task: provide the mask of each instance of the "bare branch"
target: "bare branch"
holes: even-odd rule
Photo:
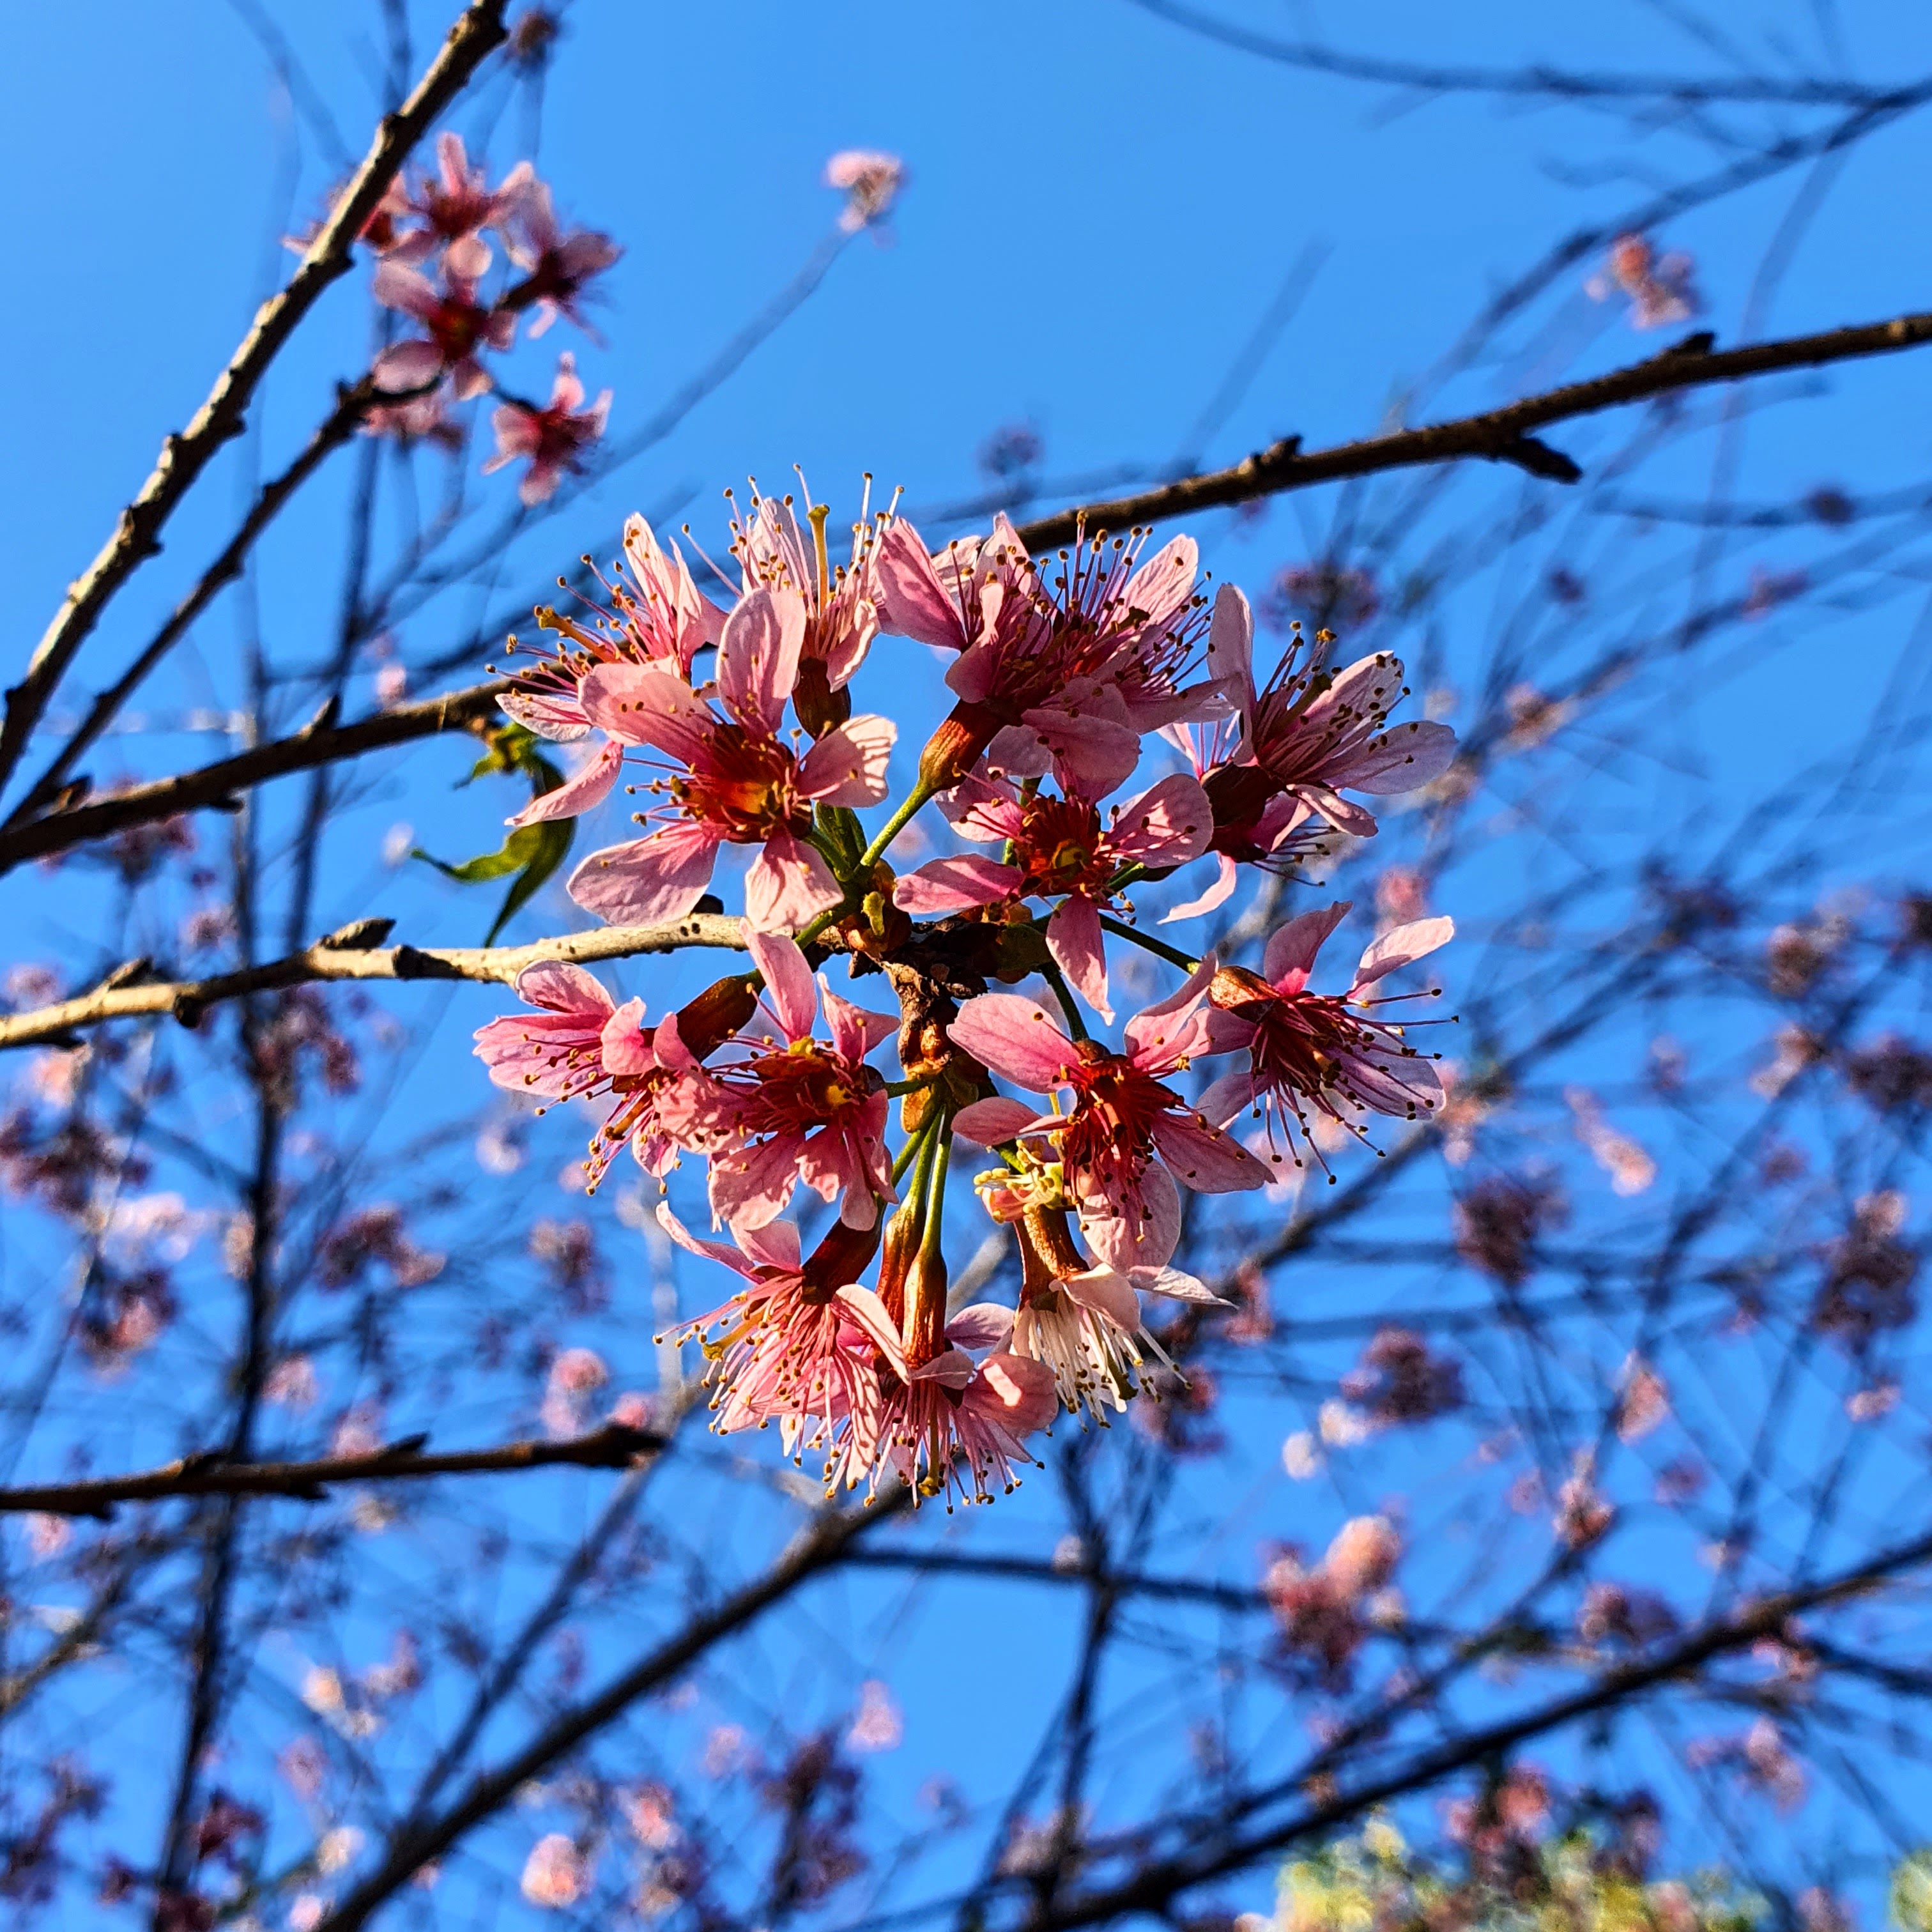
[[[380,122],[370,148],[308,249],[290,282],[260,309],[250,329],[184,431],[168,436],[157,464],[92,564],[74,584],[38,645],[21,682],[7,691],[4,724],[0,724],[0,784],[11,776],[56,685],[112,596],[142,562],[158,551],[163,526],[218,450],[240,433],[256,388],[290,336],[327,288],[350,269],[355,240],[406,158],[506,34],[503,0],[472,0],[407,100]]]
[[[147,1472],[58,1484],[0,1489],[0,1514],[35,1512],[49,1514],[110,1517],[119,1504],[212,1495],[285,1496],[306,1501],[323,1501],[327,1486],[343,1483],[420,1479],[442,1475],[503,1472],[559,1465],[618,1468],[665,1446],[666,1437],[612,1422],[587,1435],[557,1442],[520,1440],[484,1449],[432,1454],[422,1452],[422,1436],[411,1436],[367,1454],[335,1456],[304,1462],[230,1462],[218,1452],[192,1455]]]
[[[118,968],[91,992],[0,1021],[0,1049],[42,1044],[73,1044],[74,1030],[117,1018],[169,1014],[193,1028],[211,1005],[260,992],[310,982],[347,980],[468,980],[512,984],[526,967],[549,960],[579,963],[696,947],[743,948],[742,922],[736,916],[695,913],[680,920],[636,926],[600,928],[515,946],[419,949],[411,946],[381,946],[393,922],[364,920],[279,960],[199,980],[141,982],[148,962],[137,960]]]

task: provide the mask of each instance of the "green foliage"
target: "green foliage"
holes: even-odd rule
[[[571,849],[576,828],[573,819],[538,822],[510,831],[500,849],[454,865],[442,861],[418,847],[410,855],[430,864],[452,880],[466,886],[510,877],[512,883],[482,943],[492,945],[506,923],[558,869]],[[460,785],[492,775],[526,777],[533,799],[555,789],[563,782],[563,773],[538,749],[542,741],[519,723],[507,722],[488,733],[487,750]]]
[[[1890,1915],[1894,1922],[1905,1932],[1932,1932],[1932,1848],[1920,1848],[1901,1861],[1893,1873],[1889,1894]]]

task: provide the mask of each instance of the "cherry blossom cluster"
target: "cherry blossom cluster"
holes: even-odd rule
[[[547,500],[603,434],[611,398],[607,390],[587,409],[572,353],[561,354],[550,400],[541,404],[509,394],[485,364],[485,356],[512,347],[520,318],[527,316],[529,337],[539,338],[561,315],[590,334],[581,306],[595,279],[616,262],[621,250],[605,234],[560,223],[549,189],[525,160],[491,189],[486,171],[471,164],[460,136],[446,132],[438,140],[436,169],[417,179],[398,176],[364,227],[362,238],[379,259],[373,290],[377,302],[406,319],[416,331],[382,350],[372,371],[380,389],[402,399],[379,404],[366,420],[371,432],[460,446],[461,434],[448,418],[448,404],[494,393],[500,399],[491,418],[497,448],[484,470],[526,462],[518,494],[526,505]]]
[[[658,1207],[671,1239],[736,1274],[742,1285],[682,1332],[703,1342],[722,1431],[778,1424],[788,1454],[822,1456],[828,1488],[904,1478],[916,1493],[984,1500],[1030,1460],[1027,1441],[1064,1408],[1100,1421],[1184,1375],[1148,1324],[1142,1297],[1211,1304],[1213,1291],[1179,1265],[1184,1196],[1266,1189],[1380,1116],[1420,1121],[1441,1104],[1441,1081],[1384,982],[1452,936],[1447,918],[1412,920],[1372,939],[1343,992],[1314,990],[1318,952],[1350,908],[1333,904],[1289,917],[1267,939],[1258,970],[1184,950],[1138,926],[1130,890],[1200,864],[1214,872],[1165,922],[1203,921],[1235,892],[1242,866],[1284,874],[1377,823],[1358,796],[1412,793],[1442,775],[1454,754],[1448,727],[1391,716],[1405,693],[1402,666],[1385,652],[1340,665],[1330,634],[1294,634],[1271,674],[1257,676],[1250,605],[1232,585],[1208,595],[1192,540],[1084,536],[1052,558],[1034,558],[1010,522],[934,551],[896,508],[863,509],[835,563],[826,506],[754,494],[730,523],[731,572],[698,554],[709,596],[682,550],[634,517],[597,600],[571,615],[548,608],[503,709],[532,733],[578,748],[576,773],[511,822],[575,817],[626,788],[637,834],[591,854],[568,882],[577,903],[613,926],[682,920],[706,902],[725,846],[746,848],[742,933],[750,964],[656,1019],[574,964],[535,964],[516,983],[527,1011],[482,1028],[476,1049],[497,1084],[543,1104],[584,1100],[602,1116],[586,1166],[593,1186],[624,1147],[660,1183],[686,1157],[703,1163],[713,1240]],[[950,1305],[945,1240],[948,1180],[968,1156],[971,1190],[986,1216],[1012,1229],[1022,1265],[1017,1304]],[[895,721],[854,709],[852,688],[875,652],[903,677],[920,658],[884,638],[943,652],[951,707],[892,799]],[[1115,1026],[1108,944],[1148,951],[1182,976],[1178,988]],[[962,848],[897,873],[893,844],[928,804]],[[897,996],[893,1014],[854,1004],[814,969],[838,952]]]

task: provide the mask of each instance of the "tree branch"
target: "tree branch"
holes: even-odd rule
[[[326,290],[350,268],[356,239],[406,156],[505,35],[504,0],[472,0],[402,108],[380,122],[370,148],[311,243],[288,284],[259,310],[248,332],[185,430],[168,436],[156,465],[93,562],[72,586],[34,652],[22,680],[7,691],[4,723],[0,723],[0,785],[11,776],[54,689],[112,597],[144,560],[159,550],[159,532],[218,450],[241,432],[255,391],[282,347]]]
[[[40,1009],[0,1019],[0,1050],[42,1044],[73,1045],[75,1030],[117,1018],[170,1014],[188,1027],[196,1026],[210,1005],[256,993],[311,982],[347,980],[468,980],[512,984],[526,968],[548,960],[580,963],[696,947],[743,948],[743,927],[738,917],[695,913],[681,919],[644,926],[599,928],[514,946],[420,949],[411,946],[381,946],[393,922],[382,919],[361,921],[283,958],[196,981],[142,981],[148,962],[138,959],[118,968],[92,991]]]
[[[442,1475],[512,1472],[554,1465],[619,1468],[665,1446],[667,1437],[613,1423],[582,1436],[559,1442],[518,1441],[484,1449],[432,1454],[422,1452],[422,1436],[410,1436],[374,1452],[304,1462],[226,1461],[219,1452],[192,1455],[148,1472],[64,1484],[0,1488],[0,1514],[27,1512],[109,1518],[120,1504],[212,1495],[284,1496],[311,1502],[323,1501],[328,1486],[344,1483],[420,1479]]]

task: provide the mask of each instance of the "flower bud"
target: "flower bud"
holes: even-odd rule
[[[962,700],[938,727],[922,752],[919,768],[920,785],[928,795],[952,789],[968,773],[1000,728],[1001,718],[987,706]]]
[[[842,1222],[836,1222],[812,1255],[806,1259],[801,1269],[806,1300],[818,1305],[830,1300],[838,1288],[855,1283],[881,1244],[880,1220],[876,1219],[871,1227],[863,1229],[852,1228]]]
[[[718,980],[677,1010],[678,1034],[692,1054],[703,1060],[736,1034],[750,1019],[757,1010],[757,996],[749,977],[741,974]]]

